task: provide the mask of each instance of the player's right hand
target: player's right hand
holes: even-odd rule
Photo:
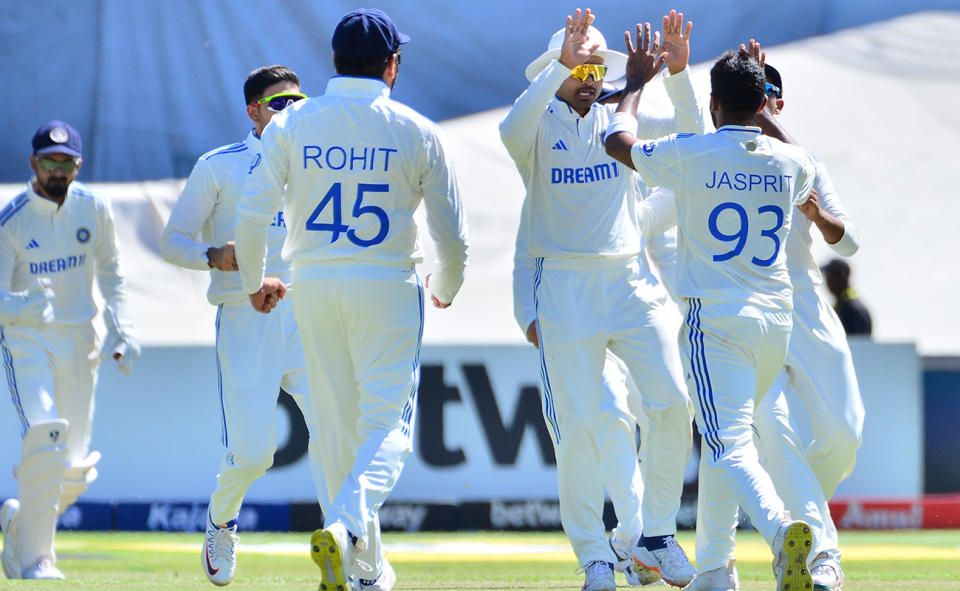
[[[537,327],[537,321],[533,320],[529,325],[526,330],[526,337],[529,342],[534,345],[535,348],[539,349],[539,345]]]
[[[582,12],[578,7],[573,16],[567,16],[564,41],[561,47],[561,54],[558,61],[563,65],[571,69],[586,62],[600,46],[599,42],[588,43],[588,35],[589,29],[595,18],[589,8]]]
[[[235,245],[234,241],[228,241],[221,247],[217,247],[211,248],[208,252],[209,265],[221,271],[230,272],[239,270],[235,252]]]
[[[287,289],[284,283],[280,279],[269,277],[265,277],[260,289],[255,293],[249,295],[252,307],[262,313],[269,313],[278,304],[279,300],[284,299]]]

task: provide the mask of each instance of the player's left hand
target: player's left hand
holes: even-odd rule
[[[798,205],[797,208],[812,222],[816,223],[822,216],[819,201],[819,197],[818,192],[814,189],[812,189],[808,199],[805,203]]]
[[[434,306],[439,309],[444,309],[449,307],[452,302],[444,303],[439,300],[436,296],[431,293],[431,300]],[[431,274],[426,275],[426,287],[429,289]]]
[[[679,13],[675,10],[671,10],[669,15],[663,16],[662,32],[662,43],[661,54],[671,74],[676,74],[682,71],[688,65],[690,49],[689,40],[692,28],[692,21],[687,21],[684,28],[683,13]]]
[[[577,8],[573,16],[567,16],[564,39],[561,49],[561,54],[558,61],[563,65],[571,69],[586,62],[599,47],[599,42],[589,43],[587,38],[589,29],[595,18],[588,8],[583,13]]]

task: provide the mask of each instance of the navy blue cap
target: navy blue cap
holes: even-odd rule
[[[409,42],[409,37],[399,32],[389,16],[381,10],[361,8],[344,16],[337,25],[332,38],[332,47],[335,55],[348,60],[363,60],[381,57],[387,57],[396,52],[402,44]]]
[[[80,134],[74,127],[62,121],[53,120],[40,127],[33,136],[32,143],[33,153],[38,154],[61,153],[80,158],[82,145]]]

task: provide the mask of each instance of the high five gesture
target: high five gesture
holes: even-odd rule
[[[687,20],[685,28],[683,13],[678,13],[672,9],[669,15],[663,16],[662,33],[663,44],[661,50],[661,56],[666,64],[671,75],[676,74],[683,70],[688,65],[690,48],[689,43],[693,22]]]

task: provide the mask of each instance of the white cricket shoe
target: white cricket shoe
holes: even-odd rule
[[[687,586],[683,588],[683,591],[739,591],[739,584],[738,573],[734,564],[710,570],[697,574],[692,582]]]
[[[818,555],[814,560],[811,567],[810,572],[813,583],[813,589],[816,591],[841,591],[844,580],[844,575],[838,561],[825,552]]]
[[[395,571],[385,556],[383,559],[383,568],[380,574],[376,579],[371,581],[360,579],[358,586],[361,591],[391,591],[396,583],[397,579]]]
[[[65,575],[56,567],[53,561],[50,557],[42,556],[36,563],[24,570],[22,574],[24,579],[43,580],[61,580],[65,579]]]
[[[675,538],[671,535],[665,539],[665,548],[651,551],[642,546],[640,536],[631,549],[633,559],[637,566],[644,567],[659,572],[666,583],[678,587],[687,586],[693,579],[696,574],[696,570]]]
[[[311,557],[321,570],[321,576],[320,591],[353,591],[356,587],[355,581],[348,576],[347,567],[353,560],[353,545],[350,540],[348,532],[344,524],[336,522],[321,530],[316,530],[311,538]]]
[[[631,557],[630,548],[630,544],[621,544],[616,536],[616,527],[611,533],[609,537],[609,545],[617,560],[614,564],[614,571],[624,573],[628,584],[632,586],[660,586],[665,585],[659,572],[636,564]]]
[[[7,579],[18,579],[22,578],[17,550],[19,529],[19,501],[13,497],[5,501],[0,509],[0,528],[3,534],[4,545],[2,553],[2,568]]]
[[[802,521],[783,521],[773,541],[772,548],[774,553],[773,570],[777,580],[777,591],[812,591],[813,583],[811,575],[807,568],[807,558],[812,546],[812,534],[809,525]]]
[[[589,563],[582,567],[582,571],[585,576],[585,582],[582,587],[582,591],[616,591],[616,586],[614,572],[612,564],[601,560],[597,560]]]
[[[225,586],[233,580],[237,567],[236,546],[238,540],[236,519],[221,525],[215,524],[208,511],[207,526],[201,560],[204,572],[209,580],[214,584],[220,586]]]

